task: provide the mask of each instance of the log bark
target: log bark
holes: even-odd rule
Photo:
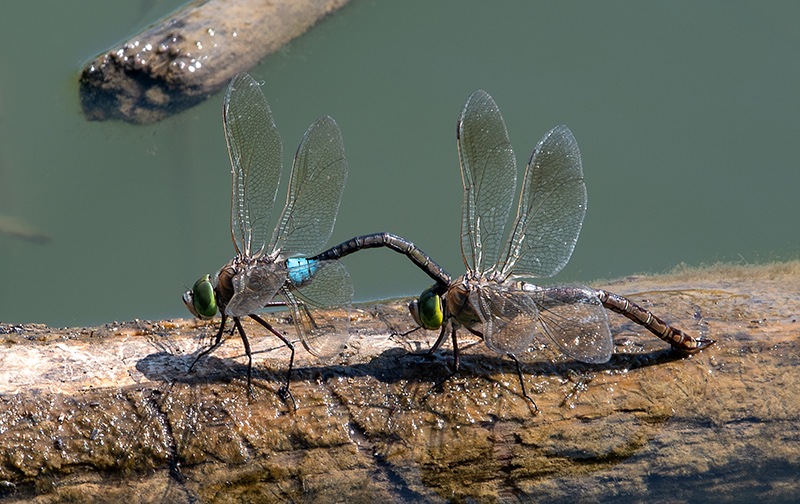
[[[262,59],[307,30],[325,16],[346,4],[348,0],[281,0],[266,2],[259,0],[204,0],[191,2],[182,9],[124,43],[101,54],[85,65],[80,76],[80,96],[84,114],[90,120],[120,119],[133,123],[152,123],[198,104],[225,86],[236,73],[246,71]]]
[[[437,335],[418,331],[401,338],[390,333],[410,329],[411,320],[400,301],[359,307],[352,312],[353,337],[341,361],[324,366],[300,349],[291,385],[298,409],[277,396],[285,376],[288,351],[256,325],[245,323],[255,355],[253,397],[248,397],[242,344],[235,335],[188,373],[188,366],[214,333],[215,324],[189,320],[117,323],[93,328],[58,329],[34,325],[1,325],[0,385],[0,493],[6,500],[130,502],[311,501],[530,501],[558,502],[623,500],[652,501],[788,501],[800,494],[800,322],[800,263],[684,270],[667,276],[634,277],[595,286],[626,295],[681,328],[716,339],[718,343],[692,358],[676,358],[664,343],[621,316],[610,314],[616,353],[606,365],[584,365],[559,358],[543,345],[524,359],[523,379],[542,412],[537,415],[522,397],[514,365],[476,341],[462,340],[462,372],[449,379],[450,348],[428,359],[410,353],[426,349]],[[283,312],[268,314],[275,327],[291,335],[293,328]]]

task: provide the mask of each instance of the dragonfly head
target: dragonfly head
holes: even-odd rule
[[[412,301],[408,305],[410,313],[418,325],[428,330],[434,330],[441,327],[444,320],[442,299],[439,293],[440,287],[438,284],[423,291],[419,298]]]
[[[217,303],[215,291],[210,278],[210,275],[206,274],[195,283],[192,289],[185,292],[182,297],[184,303],[188,309],[194,316],[205,320],[213,318],[216,314],[217,310]]]

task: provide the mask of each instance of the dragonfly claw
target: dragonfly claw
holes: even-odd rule
[[[291,401],[294,412],[297,410],[296,402],[288,386],[285,385],[280,387],[278,391],[278,395],[282,401],[287,402]]]

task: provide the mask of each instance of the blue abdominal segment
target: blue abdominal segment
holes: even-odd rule
[[[309,281],[314,274],[318,271],[321,265],[319,261],[306,259],[307,258],[291,258],[287,260],[287,268],[290,281],[296,286],[301,285]]]

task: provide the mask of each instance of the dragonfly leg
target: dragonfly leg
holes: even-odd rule
[[[451,376],[457,372],[460,366],[459,350],[457,342],[456,325],[451,322],[443,324],[439,336],[434,344],[427,353],[429,355],[433,355],[434,352],[438,350],[443,343],[449,329],[451,332],[454,356],[454,359],[452,367],[452,372]]]
[[[716,342],[706,337],[692,337],[681,330],[670,325],[649,311],[630,300],[622,296],[603,290],[596,290],[597,294],[605,308],[620,314],[641,325],[660,338],[670,344],[675,351],[685,355],[689,355],[697,353]]]
[[[452,341],[454,357],[453,364],[453,368],[452,370],[454,375],[459,370],[460,366],[460,357],[459,348],[457,342],[457,331],[455,326],[453,326],[452,331]]]
[[[516,369],[519,381],[521,386],[522,396],[530,402],[534,409],[535,414],[539,413],[540,411],[534,400],[528,395],[526,390],[520,363],[516,356],[511,353],[505,354],[514,361],[516,365]]]
[[[442,327],[439,337],[432,347],[425,355],[431,356],[441,345],[447,334],[448,328],[452,331],[454,347],[454,362],[453,366],[449,366],[450,372],[443,378],[435,383],[425,395],[424,398],[425,399],[432,394],[434,390],[440,390],[445,382],[452,378],[457,373],[458,367],[458,351],[456,343],[456,327],[446,322]]]
[[[423,326],[418,326],[411,329],[410,330],[403,332],[397,332],[393,330],[390,336],[394,336],[403,337],[407,336],[423,328],[421,327]]]
[[[239,318],[237,317],[233,317],[234,324],[240,335],[244,346],[246,355],[248,358],[247,376],[248,392],[249,396],[252,397],[252,354],[248,339],[247,338]]]
[[[192,372],[193,368],[200,359],[213,351],[221,345],[224,328],[227,318],[226,314],[223,311],[219,329],[215,337],[213,344],[198,354],[195,359],[189,367],[188,372]]]
[[[290,350],[291,353],[288,370],[286,378],[286,383],[279,389],[278,393],[282,400],[286,401],[286,400],[290,399],[295,410],[297,409],[295,400],[290,390],[291,373],[292,373],[295,354],[295,350],[294,346],[286,337],[276,330],[267,322],[255,314],[251,314],[250,317],[263,326],[282,341]]]
[[[446,336],[448,328],[451,324],[447,323],[442,325],[439,336],[434,344],[427,353],[431,356],[441,346]]]

